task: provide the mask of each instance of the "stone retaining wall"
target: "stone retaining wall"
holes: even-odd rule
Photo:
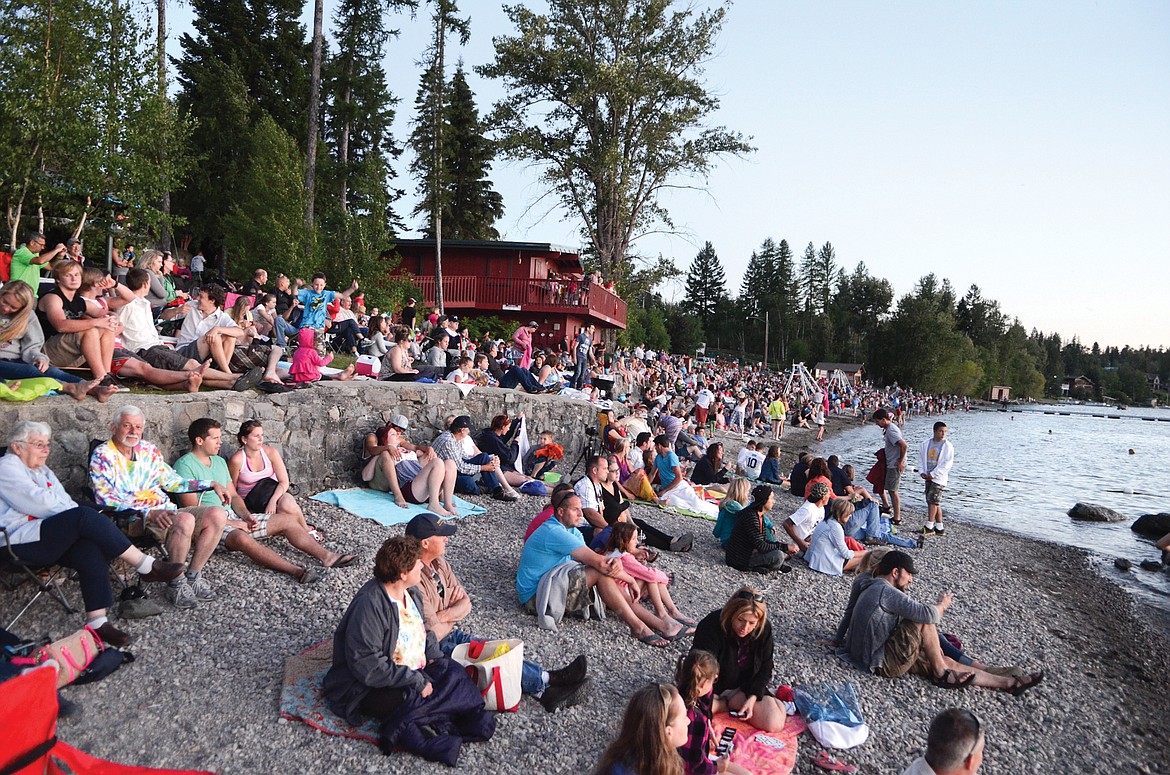
[[[137,404],[147,416],[145,439],[157,445],[169,462],[188,450],[187,429],[192,421],[205,415],[224,423],[224,457],[231,455],[237,447],[234,436],[242,421],[253,418],[263,421],[266,441],[281,450],[292,480],[303,493],[354,485],[364,435],[385,423],[392,414],[401,413],[411,421],[408,436],[415,442],[431,441],[438,434],[446,416],[468,414],[478,428],[488,426],[493,415],[525,413],[532,442],[540,430],[552,430],[565,449],[566,460],[559,468],[567,471],[586,442],[585,428],[598,428],[597,408],[585,402],[512,390],[474,389],[464,398],[455,386],[361,381],[321,383],[313,387],[273,396],[252,392],[213,391],[179,395],[119,394],[103,405],[91,400],[79,403],[65,396],[42,398],[26,404],[7,404],[0,408],[0,439],[5,438],[15,422],[26,419],[48,423],[54,430],[54,446],[47,463],[74,495],[86,478],[88,445],[91,438],[108,439],[110,422],[119,405]]]

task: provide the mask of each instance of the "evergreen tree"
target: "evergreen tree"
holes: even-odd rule
[[[700,321],[703,335],[710,331],[721,302],[727,297],[725,273],[711,242],[707,242],[695,257],[688,271],[685,288],[685,310]],[[685,350],[676,350],[676,352],[685,352]]]
[[[459,65],[445,88],[441,121],[435,117],[438,101],[435,89],[439,76],[435,65],[423,73],[415,103],[417,112],[410,143],[415,155],[409,167],[416,178],[420,200],[412,214],[424,217],[424,232],[432,239],[435,234],[434,213],[441,211],[444,237],[452,239],[498,239],[499,235],[493,224],[504,214],[502,196],[494,190],[488,177],[496,146],[484,135],[483,126],[463,66]],[[438,157],[433,152],[436,142],[436,127],[442,127],[442,151]]]
[[[759,314],[763,307],[763,299],[767,284],[765,277],[765,267],[759,253],[753,252],[750,257],[741,284],[738,300],[738,305],[743,315],[752,316]]]
[[[817,279],[818,268],[816,250],[814,244],[810,241],[807,246],[801,261],[799,273],[799,281],[801,293],[801,305],[805,320],[805,325],[807,325],[816,311],[815,300],[818,294]]]
[[[262,116],[266,113],[287,136],[298,139],[298,149],[303,161],[308,94],[309,52],[305,30],[299,22],[302,5],[298,0],[193,0],[195,36],[184,34],[180,40],[185,55],[177,63],[179,86],[178,103],[182,112],[198,122],[199,130],[192,136],[191,151],[201,161],[175,196],[175,210],[186,214],[201,242],[213,247],[223,243],[223,219],[235,203],[239,177],[248,169],[247,153]]]

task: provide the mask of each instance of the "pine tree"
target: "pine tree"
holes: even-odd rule
[[[713,322],[720,303],[727,297],[725,273],[711,242],[707,242],[695,257],[687,273],[685,297],[685,309],[689,314],[698,318],[704,332],[711,332]]]
[[[250,167],[246,152],[252,145],[252,135],[266,113],[285,134],[297,139],[303,162],[308,91],[309,49],[299,18],[303,5],[297,0],[193,0],[195,36],[184,34],[180,41],[185,54],[177,64],[180,111],[198,121],[198,131],[192,136],[191,151],[201,162],[187,179],[185,187],[175,193],[175,210],[186,215],[197,236],[207,248],[221,245],[224,235],[222,221],[235,202],[239,179]]]
[[[445,111],[445,124],[448,130],[444,146],[444,154],[447,159],[446,171],[450,210],[444,214],[445,233],[452,239],[480,240],[498,239],[499,234],[493,225],[504,213],[502,196],[494,190],[489,178],[490,166],[495,156],[495,146],[485,135],[472,91],[467,82],[464,68],[460,63],[451,79]]]

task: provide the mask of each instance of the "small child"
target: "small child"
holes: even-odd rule
[[[304,328],[298,334],[298,347],[294,353],[289,374],[295,384],[303,384],[320,381],[322,377],[320,368],[332,362],[333,357],[331,353],[323,357],[317,350],[316,341],[316,330],[311,328]],[[353,379],[354,369],[352,364],[344,371],[334,378],[340,380]]]
[[[712,653],[702,650],[694,650],[679,659],[676,670],[676,682],[687,711],[688,725],[688,734],[686,743],[677,749],[683,761],[687,775],[713,775],[717,773],[731,773],[735,775],[748,775],[749,771],[737,764],[730,762],[727,756],[711,757],[714,740],[712,721],[714,714],[728,710],[726,702],[714,695],[714,687],[719,675],[719,663]]]
[[[467,356],[461,356],[458,361],[457,367],[448,374],[444,381],[459,384],[467,383],[474,384],[475,380],[471,377],[472,365],[472,359]]]
[[[637,527],[632,522],[620,521],[613,524],[610,528],[610,534],[606,549],[606,557],[620,559],[625,572],[643,587],[646,596],[652,602],[655,612],[660,618],[673,620],[684,626],[688,633],[693,633],[697,622],[692,618],[685,616],[674,603],[668,590],[670,579],[663,571],[648,568],[637,559],[636,555],[639,551]],[[627,583],[620,580],[616,583],[626,588]]]
[[[538,444],[530,449],[524,457],[522,463],[525,474],[535,479],[542,480],[544,474],[553,470],[559,460],[563,458],[563,447],[555,443],[555,437],[553,433],[548,431],[542,431],[538,437]]]

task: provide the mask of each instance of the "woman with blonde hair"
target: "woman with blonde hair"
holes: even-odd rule
[[[748,479],[740,477],[732,479],[728,487],[726,495],[719,503],[719,511],[712,533],[718,539],[721,546],[725,546],[731,534],[737,515],[751,500],[750,483]]]
[[[681,695],[672,684],[650,684],[635,692],[630,699],[620,726],[619,735],[604,752],[595,771],[595,775],[684,775],[683,762],[676,749],[687,742],[688,716]]]
[[[774,645],[772,628],[767,618],[767,608],[762,594],[752,587],[744,586],[734,593],[722,609],[711,612],[698,624],[691,650],[704,650],[714,655],[719,664],[719,675],[714,687],[713,714],[728,710],[740,712],[742,719],[761,731],[774,733],[782,730],[786,719],[785,708],[766,687],[772,678]]]
[[[43,352],[44,336],[38,319],[34,312],[35,298],[31,287],[21,282],[9,282],[0,289],[0,379],[7,380],[49,377],[63,383],[81,383],[82,379],[53,366]]]
[[[855,551],[846,546],[845,527],[854,512],[853,502],[845,498],[838,498],[830,502],[827,518],[817,525],[809,540],[809,547],[805,554],[805,559],[811,569],[828,575],[837,576],[856,570],[864,558],[866,551]]]

